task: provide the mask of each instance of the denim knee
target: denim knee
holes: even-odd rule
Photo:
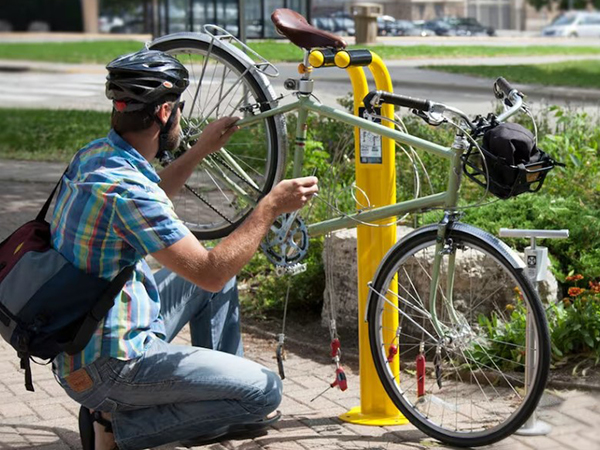
[[[276,409],[280,404],[282,400],[282,383],[280,378],[274,373],[263,367],[263,371],[267,374],[267,381],[266,385],[263,389],[256,391],[251,395],[247,397],[243,400],[244,406],[250,413],[255,414],[259,417],[263,417]]]

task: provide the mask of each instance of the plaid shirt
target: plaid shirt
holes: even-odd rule
[[[51,224],[52,244],[64,257],[80,269],[105,279],[112,279],[126,266],[136,263],[133,276],[116,298],[115,303],[84,350],[76,355],[59,354],[54,362],[54,372],[63,377],[103,356],[127,360],[140,356],[156,338],[164,338],[164,325],[160,316],[160,301],[157,287],[151,271],[143,257],[173,244],[188,234],[188,230],[178,218],[168,197],[158,185],[160,179],[149,162],[112,130],[106,138],[93,141],[75,155],[64,177],[58,194]]]

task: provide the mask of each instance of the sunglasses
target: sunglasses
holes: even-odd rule
[[[182,113],[183,113],[184,108],[185,104],[185,101],[180,101],[177,106],[181,114]]]

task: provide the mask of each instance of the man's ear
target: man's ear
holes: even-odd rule
[[[163,103],[159,108],[158,113],[157,111],[157,116],[162,124],[165,125],[169,118],[171,113],[171,106],[167,103]]]

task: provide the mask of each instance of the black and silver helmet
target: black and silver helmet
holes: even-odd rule
[[[137,52],[119,57],[111,62],[105,67],[108,71],[106,86],[106,94],[107,98],[114,101],[119,110],[135,110],[149,104],[157,104],[166,99],[173,99],[179,97],[189,84],[189,75],[187,70],[176,58],[161,51],[143,49]]]

